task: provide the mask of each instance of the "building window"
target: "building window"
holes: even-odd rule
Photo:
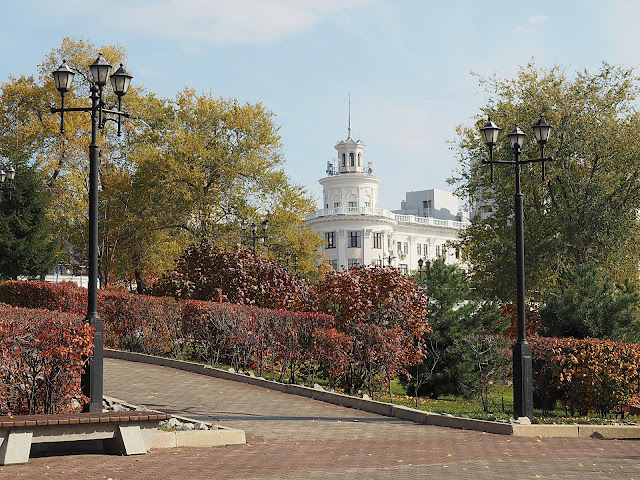
[[[362,154],[358,153],[358,165],[360,168],[361,164],[361,155]]]
[[[405,255],[408,254],[408,242],[404,242],[403,245],[403,251]]]
[[[329,260],[328,262],[331,266],[331,268],[335,271],[339,270],[338,269],[338,263],[337,259],[332,259],[334,260]]]
[[[425,257],[428,256],[428,244],[424,243],[426,244],[423,244],[423,254]]]
[[[373,248],[377,249],[381,249],[382,247],[382,233],[380,232],[377,232],[373,233]]]
[[[419,243],[417,243],[417,255],[420,256],[422,255],[421,250],[421,244]]]
[[[349,210],[351,211],[355,211],[357,208],[357,202],[353,201],[349,201],[351,202],[348,202]]]
[[[402,253],[402,242],[397,242],[397,249],[398,253]]]
[[[460,258],[460,252],[459,248],[456,248],[455,253],[455,258],[458,259]]]
[[[331,249],[336,248],[336,241],[335,243],[336,236],[336,232],[326,232],[325,235],[325,249]]]
[[[365,202],[365,207],[371,207],[371,202],[367,202],[369,201]]]
[[[348,261],[348,269],[351,269],[359,265],[360,265],[360,259],[356,258],[349,258]]]
[[[438,258],[441,254],[441,247],[440,245],[436,245],[436,255]]]
[[[333,206],[335,207],[333,208],[339,208],[340,206],[340,202],[334,202]]]
[[[350,162],[350,166],[355,166],[354,154],[352,153],[350,153],[349,156]]]
[[[351,248],[361,248],[361,232],[359,231],[349,231],[348,234],[348,246]]]
[[[346,166],[346,154],[343,153],[342,158],[342,163],[343,167]]]
[[[402,274],[407,275],[408,273],[408,268],[407,264],[399,264],[398,267],[400,270]]]

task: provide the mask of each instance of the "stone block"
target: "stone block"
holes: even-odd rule
[[[589,437],[611,439],[636,439],[640,438],[640,426],[636,425],[578,425],[579,435],[581,437]]]
[[[6,465],[23,463],[27,463],[28,461],[31,449],[32,432],[26,431],[15,430],[8,433],[2,440],[0,447],[0,465]]]
[[[513,436],[537,437],[552,438],[558,437],[569,438],[578,438],[578,425],[549,425],[539,424],[525,425],[513,424]]]
[[[116,437],[103,440],[103,445],[106,452],[115,454],[116,453],[120,453],[124,455],[128,455],[145,454],[147,451],[141,429],[138,425],[118,425]]]

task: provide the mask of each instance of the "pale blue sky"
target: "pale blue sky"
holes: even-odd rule
[[[67,36],[82,37],[97,45],[120,43],[128,52],[127,67],[136,82],[163,97],[172,97],[186,86],[249,102],[261,101],[278,116],[289,177],[319,199],[322,190],[316,180],[323,176],[327,161],[335,157],[334,143],[347,135],[347,94],[351,91],[353,136],[366,143],[365,160],[374,162],[374,174],[381,177],[380,207],[398,209],[406,191],[434,188],[450,189],[445,182],[458,165],[446,142],[455,138],[455,125],[471,123],[486,99],[472,73],[510,77],[533,57],[539,66],[563,65],[571,70],[597,69],[602,61],[634,68],[640,65],[640,1],[531,1],[323,0],[161,0],[152,1],[26,0],[0,4],[3,22],[0,31],[0,81],[5,81],[9,75],[36,74],[39,62]]]

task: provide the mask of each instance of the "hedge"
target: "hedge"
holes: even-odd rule
[[[348,341],[334,330],[334,316],[316,313],[292,312],[225,303],[190,300],[176,301],[172,298],[140,295],[114,290],[98,290],[98,313],[104,321],[104,346],[154,355],[191,359],[212,364],[224,362],[239,370],[255,368],[261,373],[269,367],[275,376],[276,367],[283,377],[286,369],[289,373],[290,381],[295,381],[296,375],[309,374],[313,383],[317,371],[324,365],[330,371],[337,371],[344,363],[345,349],[339,348]],[[52,284],[37,282],[8,281],[0,285],[0,298],[17,305],[86,314],[86,290],[71,284]]]
[[[88,400],[82,394],[80,386],[80,378],[86,359],[91,356],[93,345],[93,328],[83,322],[81,317],[73,314],[35,309],[15,308],[0,302],[0,414],[14,413],[19,414],[54,413],[68,412],[79,409],[80,405]]]
[[[640,363],[640,346],[635,344],[588,338],[584,339],[562,338],[537,338],[532,341],[535,390],[537,399],[543,408],[548,409],[553,406],[556,400],[560,400],[564,409],[573,415],[577,412],[582,415],[594,412],[602,416],[617,411],[627,405],[637,403],[640,389],[640,375],[637,368]]]
[[[333,354],[326,349],[324,332],[334,326],[334,317],[325,314],[281,311],[233,304],[188,300],[181,302],[183,339],[194,359],[213,364],[221,362],[229,364],[238,369],[256,368],[260,374],[270,365],[274,375],[277,363],[282,377],[288,368],[290,374],[290,381],[294,381],[297,373],[311,374],[311,384],[322,360]]]
[[[41,282],[7,281],[0,284],[0,302],[17,307],[30,308],[37,308],[47,310],[66,312],[85,317],[87,313],[87,289],[80,287],[70,282],[64,282],[56,284]]]
[[[98,290],[98,313],[105,321],[105,346],[156,355],[188,358],[209,363],[227,363],[240,370],[255,368],[261,373],[270,367],[273,374],[278,370],[282,381],[286,370],[291,382],[299,375],[309,375],[312,383],[318,370],[323,368],[332,383],[348,368],[350,345],[355,340],[336,327],[334,316],[314,313],[291,312],[224,303],[145,296],[118,291]],[[57,313],[14,309],[2,305],[0,343],[3,353],[2,377],[10,386],[0,392],[0,410],[24,411],[68,408],[68,400],[77,394],[74,377],[81,367],[80,353],[73,354],[72,349],[82,352],[86,350],[87,332],[78,315],[86,315],[86,290],[71,284],[53,284],[11,281],[0,284],[0,300],[18,306],[57,310]],[[640,375],[636,367],[640,364],[640,345],[610,341],[612,340],[537,338],[532,341],[535,398],[538,405],[548,410],[559,400],[567,412],[583,414],[593,412],[604,415],[640,400]],[[72,372],[61,385],[62,393],[55,393],[50,379],[63,374],[55,362]],[[29,363],[31,356],[42,357],[42,361]],[[38,372],[45,372],[46,380],[37,380]],[[25,384],[23,393],[15,386]],[[21,371],[17,364],[27,362]]]

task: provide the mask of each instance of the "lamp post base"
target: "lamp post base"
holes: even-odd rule
[[[525,341],[519,341],[513,345],[513,382],[514,404],[515,416],[518,418],[526,416],[533,421],[533,396],[532,373],[532,346]]]
[[[87,323],[95,327],[93,340],[94,348],[93,357],[87,366],[81,380],[83,393],[90,399],[89,403],[85,405],[83,410],[86,412],[98,413],[102,412],[103,406],[102,402],[103,398],[103,321],[97,314],[89,315],[86,319]]]

